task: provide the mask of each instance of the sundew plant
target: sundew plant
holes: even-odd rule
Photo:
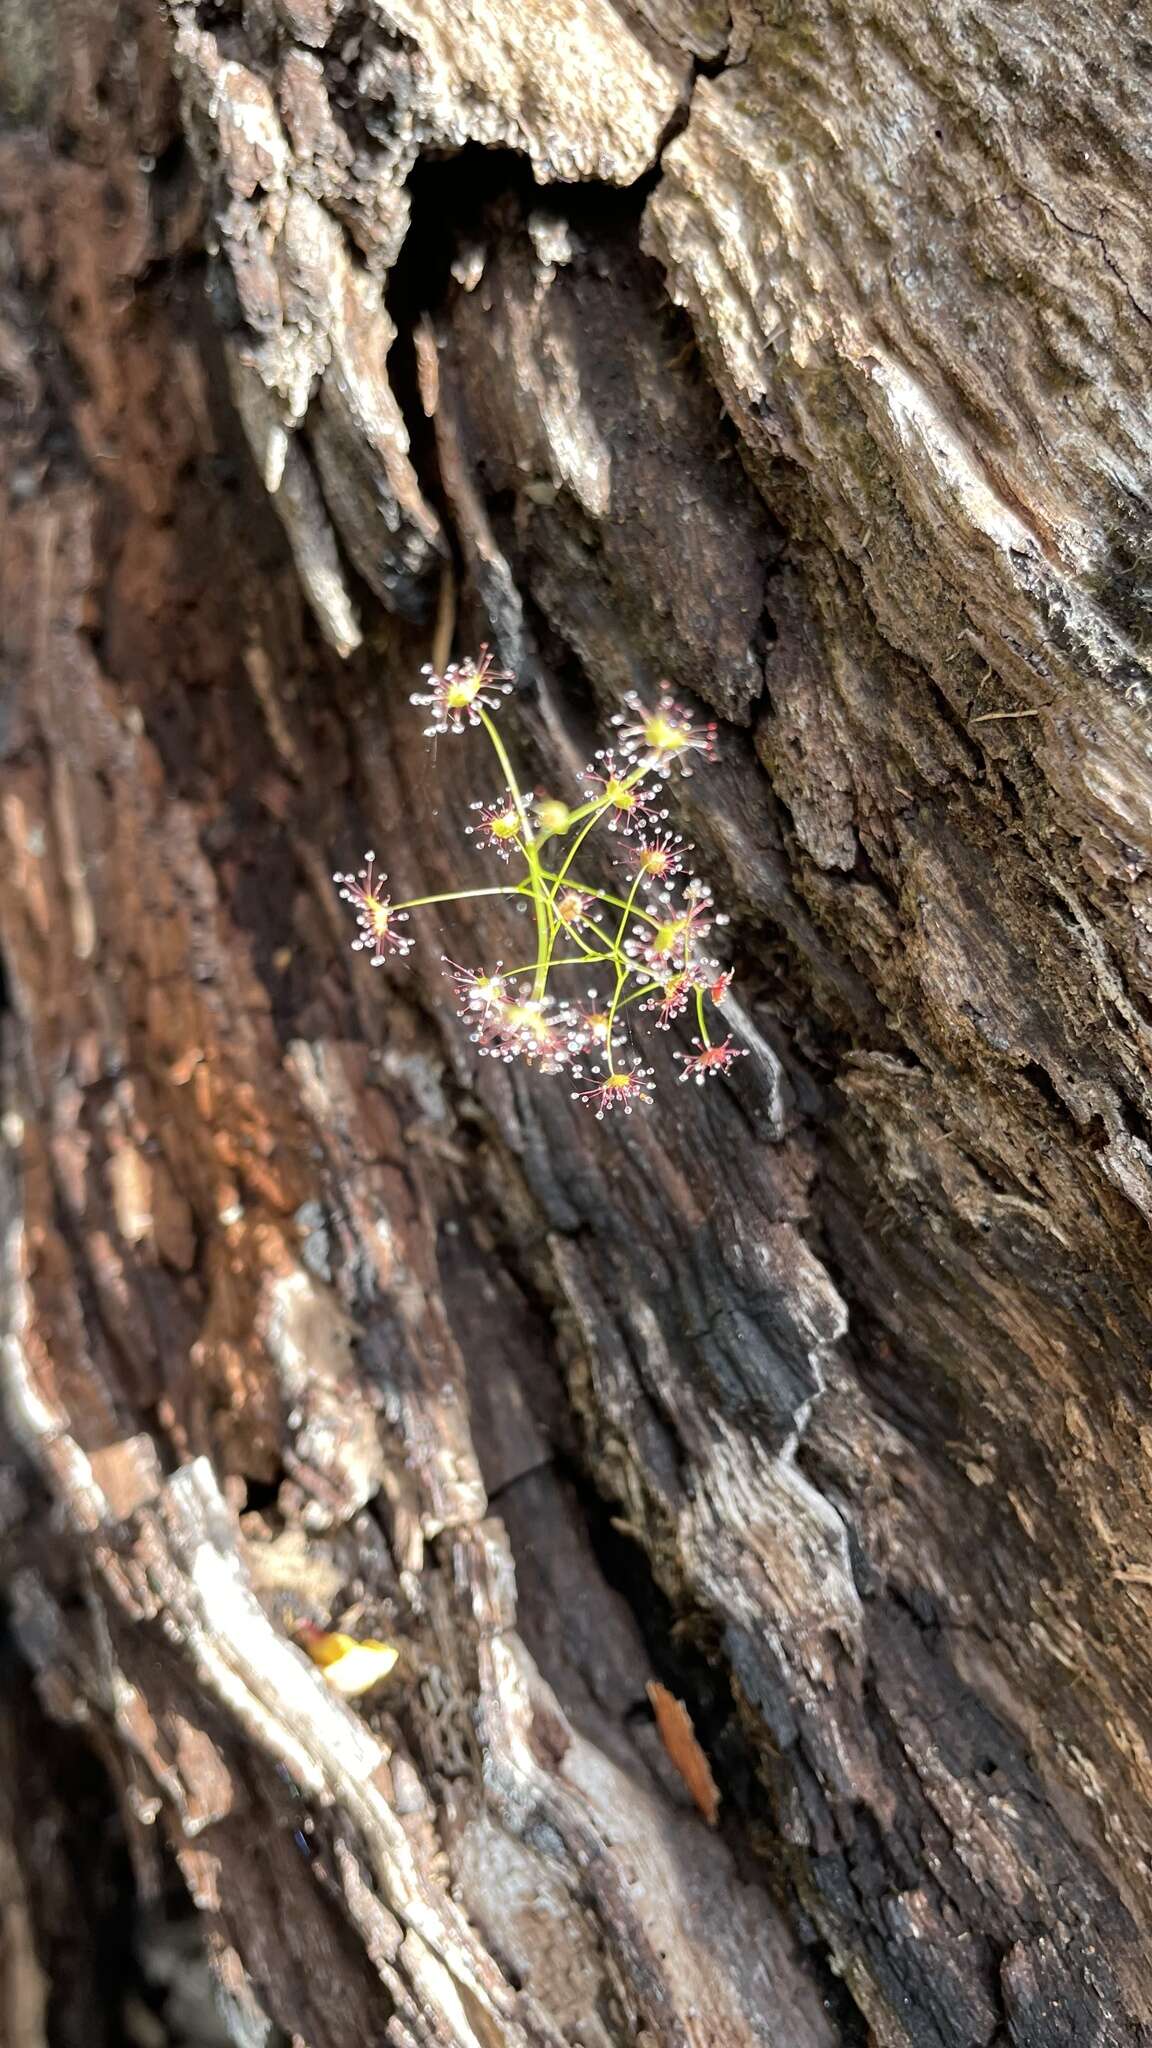
[[[708,950],[709,935],[728,920],[716,911],[710,887],[686,870],[691,848],[667,826],[668,811],[660,802],[669,778],[715,759],[715,725],[698,726],[663,684],[651,705],[631,693],[612,722],[618,731],[614,746],[598,753],[582,776],[583,798],[572,807],[556,797],[521,792],[497,720],[514,683],[482,646],[479,658],[423,670],[428,686],[411,700],[430,711],[429,738],[483,730],[499,770],[499,793],[472,806],[477,819],[468,829],[492,856],[520,875],[515,881],[392,902],[371,851],[358,874],[335,874],[340,896],[355,909],[358,930],[352,949],[368,951],[373,967],[410,950],[409,913],[429,906],[493,896],[513,898],[534,915],[535,957],[520,964],[469,967],[446,961],[472,1041],[483,1055],[587,1082],[571,1092],[600,1118],[613,1109],[627,1113],[652,1101],[654,1073],[633,1047],[634,1026],[641,1017],[662,1030],[686,1013],[696,1025],[692,1052],[677,1052],[681,1081],[702,1082],[729,1067],[744,1050],[713,1036],[710,1022],[733,977]],[[609,835],[621,879],[613,890],[588,882],[578,864],[597,830]]]

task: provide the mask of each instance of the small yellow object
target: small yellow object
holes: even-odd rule
[[[538,799],[535,806],[537,819],[542,831],[548,834],[566,831],[570,816],[569,806],[560,799],[545,796]]]
[[[301,1624],[297,1632],[301,1647],[321,1670],[326,1681],[344,1697],[353,1698],[366,1693],[390,1674],[398,1661],[399,1651],[395,1646],[378,1639],[358,1639],[342,1632],[327,1632],[308,1624]]]

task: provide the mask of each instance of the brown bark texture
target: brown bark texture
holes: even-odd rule
[[[112,1893],[190,1901],[232,2041],[323,2048],[1103,2048],[1152,2041],[1152,1261],[1152,601],[1149,19],[1126,0],[518,0],[1,0],[0,246],[0,926],[5,1000],[0,1161],[1,1566],[8,1616],[0,1729],[0,2031],[19,2048],[107,2048],[128,2038],[108,1950]],[[652,1113],[597,1124],[558,1081],[476,1057],[439,962],[508,960],[517,935],[499,898],[436,913],[413,957],[373,974],[330,883],[373,845],[402,897],[485,880],[466,826],[486,776],[469,739],[428,746],[409,698],[423,661],[487,641],[519,678],[508,738],[531,785],[568,789],[627,692],[665,678],[720,726],[719,762],[669,799],[732,918],[730,1027],[748,1055],[708,1089],[663,1085]],[[299,1647],[301,1621],[397,1644],[397,1670],[364,1700],[344,1700]]]

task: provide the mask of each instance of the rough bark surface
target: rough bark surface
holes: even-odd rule
[[[34,1678],[0,1719],[0,2011],[18,2048],[123,2039],[92,1962],[122,1841],[144,1902],[182,1878],[216,1968],[230,2037],[319,2048],[745,2048],[1103,2048],[1152,2040],[1149,1243],[1152,1214],[1152,778],[1148,725],[1152,154],[1143,104],[1152,51],[1137,9],[802,0],[788,6],[498,0],[62,0],[45,14],[0,6],[7,135],[0,141],[0,442],[8,509],[0,550],[0,941],[6,985],[0,1227],[5,1429],[0,1535],[13,1641]],[[521,677],[513,739],[530,780],[552,785],[583,763],[625,690],[667,675],[721,719],[721,766],[680,789],[677,816],[733,912],[740,1067],[619,1130],[587,1119],[560,1084],[480,1061],[453,1019],[437,958],[507,957],[508,923],[486,903],[454,911],[396,974],[352,957],[329,877],[373,843],[403,895],[445,888],[475,861],[465,829],[477,768],[462,743],[430,755],[407,697],[421,661],[487,637]],[[342,1702],[292,1640],[300,1619],[399,1642],[397,1675],[365,1706]],[[650,1684],[685,1702],[722,1797],[716,1829],[698,1814],[652,1719]]]

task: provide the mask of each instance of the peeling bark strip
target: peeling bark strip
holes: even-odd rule
[[[1152,348],[1142,30],[1132,11],[935,9],[816,0],[753,15],[704,7],[265,0],[84,0],[47,33],[19,6],[0,10],[7,136],[0,144],[0,447],[8,512],[0,545],[0,943],[6,987],[0,1236],[5,1431],[0,1550],[12,1630],[47,1713],[82,1730],[116,1783],[139,1896],[155,1897],[165,1843],[201,1916],[235,2041],[436,2048],[744,2048],[1043,2048],[1152,2038],[1148,1285],[1152,1182],[1146,397]],[[619,1131],[583,1120],[565,1093],[473,1058],[437,960],[505,958],[516,928],[488,902],[455,908],[397,979],[350,958],[329,876],[374,843],[404,897],[448,887],[468,862],[466,739],[427,752],[407,693],[455,619],[457,652],[488,636],[518,674],[517,765],[543,788],[578,770],[626,690],[668,676],[721,717],[721,767],[679,792],[677,821],[737,916],[741,1060],[729,1083]],[[28,1717],[0,1723],[4,2016],[31,2044],[51,2021],[64,2048],[122,2037],[98,1983],[62,1998],[61,1928],[90,1901],[46,1785],[14,1762]],[[352,1706],[291,1640],[301,1623],[397,1644],[396,1671]],[[679,1701],[724,1803],[710,1832],[661,1743],[648,1700]]]

